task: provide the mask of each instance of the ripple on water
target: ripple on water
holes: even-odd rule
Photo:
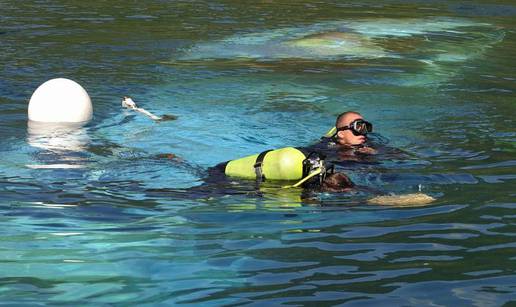
[[[514,244],[514,137],[513,124],[514,56],[512,8],[496,4],[400,5],[357,3],[327,3],[287,5],[271,2],[221,4],[171,1],[135,6],[108,2],[60,4],[17,2],[5,7],[0,22],[2,81],[0,85],[0,241],[0,290],[4,304],[127,305],[281,305],[468,305],[499,306],[515,301]],[[367,205],[368,192],[320,195],[305,201],[296,193],[272,185],[257,191],[252,182],[210,186],[197,191],[207,168],[226,160],[278,147],[308,145],[332,126],[336,115],[349,108],[360,111],[374,123],[380,145],[402,150],[407,158],[385,154],[378,163],[341,163],[337,169],[348,171],[360,185],[384,192],[416,191],[419,185],[438,200],[427,207],[403,208]],[[58,136],[34,138],[27,132],[26,105],[32,91],[51,75],[66,75],[83,83],[94,100],[95,118],[66,149]],[[139,104],[154,113],[179,115],[177,121],[155,123],[143,116],[121,110],[119,99],[131,94]],[[175,153],[187,162],[180,165],[157,156]],[[472,16],[467,19],[451,16],[449,11]],[[65,165],[80,165],[76,170]]]

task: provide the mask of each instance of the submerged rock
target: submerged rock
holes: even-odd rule
[[[495,44],[503,40],[504,33],[502,29],[486,23],[480,23],[461,18],[439,18],[373,19],[362,19],[324,22],[306,26],[273,29],[265,31],[235,35],[218,40],[195,44],[174,60],[175,64],[246,65],[259,67],[263,65],[279,67],[293,62],[297,67],[301,61],[308,64],[326,62],[332,65],[367,66],[381,65],[383,74],[370,75],[373,80],[366,81],[407,86],[423,86],[439,84],[458,74],[464,62],[481,57]]]
[[[286,42],[287,46],[295,47],[306,50],[306,54],[310,54],[316,57],[327,56],[325,57],[340,56],[346,56],[366,58],[376,58],[389,56],[385,50],[376,44],[369,38],[355,33],[331,32],[316,34]]]
[[[339,57],[366,58],[398,57],[402,56],[411,57],[410,48],[407,54],[399,54],[398,50],[389,50],[390,43],[402,39],[404,45],[412,45],[414,38],[418,48],[416,54],[424,54],[424,60],[431,60],[436,56],[440,59],[459,61],[467,60],[471,54],[501,40],[504,36],[497,33],[496,27],[485,23],[478,23],[465,19],[460,18],[392,19],[385,18],[381,19],[363,19],[325,22],[307,26],[274,29],[260,32],[235,35],[215,41],[199,43],[193,46],[182,55],[177,60],[238,59],[245,58],[249,59],[278,60],[289,58],[296,58],[326,60],[335,60]],[[447,57],[447,48],[453,49],[453,54]],[[418,44],[422,35],[427,44]],[[460,48],[463,41],[465,48]],[[435,48],[435,44],[439,44],[439,48]]]

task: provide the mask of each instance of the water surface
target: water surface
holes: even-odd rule
[[[0,296],[5,304],[82,304],[309,305],[465,305],[488,306],[515,303],[515,182],[516,178],[514,104],[516,81],[514,65],[516,7],[508,1],[455,3],[450,1],[322,2],[183,2],[179,1],[132,4],[121,2],[36,1],[32,3],[0,1],[0,149],[2,157],[0,164]],[[190,189],[202,185],[206,169],[220,162],[272,148],[312,145],[332,125],[336,115],[345,110],[357,110],[375,124],[376,138],[390,148],[402,149],[404,156],[379,155],[374,163],[338,162],[338,170],[347,172],[357,184],[384,192],[411,193],[420,189],[438,199],[431,206],[407,208],[373,206],[366,204],[367,193],[321,194],[310,200],[301,200],[300,191],[280,189],[281,184],[271,182],[257,191],[251,181],[216,186],[203,193]],[[82,84],[94,102],[94,118],[87,126],[55,136],[41,135],[27,129],[27,101],[38,85],[53,77],[67,77]],[[152,113],[177,115],[179,120],[156,123],[141,115],[120,108],[120,98],[128,94]],[[155,156],[172,152],[188,162],[182,164]]]

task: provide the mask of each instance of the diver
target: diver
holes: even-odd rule
[[[267,150],[260,153],[221,163],[214,167],[209,169],[208,172],[212,176],[218,172],[230,178],[250,179],[255,180],[257,184],[266,181],[282,181],[292,184],[283,186],[283,188],[298,188],[308,189],[316,191],[324,191],[343,192],[348,191],[355,186],[350,179],[343,173],[336,173],[333,166],[326,163],[323,155],[316,152],[309,152],[301,148],[286,147],[281,149],[271,150]]]
[[[422,193],[416,193],[401,195],[387,195],[380,191],[363,186],[356,186],[348,176],[342,172],[335,172],[335,166],[325,161],[325,156],[315,151],[308,151],[303,148],[286,147],[274,150],[267,150],[260,153],[221,163],[208,169],[202,185],[187,189],[189,194],[198,198],[210,197],[215,195],[222,196],[235,194],[235,186],[231,189],[232,185],[239,184],[238,193],[261,195],[262,186],[272,183],[275,188],[284,189],[300,189],[300,200],[312,200],[317,199],[320,193],[347,193],[360,191],[376,197],[366,199],[368,203],[387,205],[423,205],[432,202],[434,198]],[[181,165],[191,168],[186,162],[169,153],[159,157],[173,160]],[[151,192],[160,192],[158,189]]]
[[[344,162],[374,164],[378,164],[385,160],[395,160],[412,159],[411,155],[399,149],[387,146],[388,141],[383,137],[373,132],[373,124],[365,119],[360,113],[353,111],[346,111],[337,116],[334,126],[316,143],[307,147],[307,150],[320,152],[326,156],[328,161],[340,165]]]

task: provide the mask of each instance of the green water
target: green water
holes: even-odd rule
[[[516,302],[515,128],[514,119],[516,6],[509,1],[400,1],[246,2],[160,1],[142,3],[58,1],[13,2],[0,0],[0,301],[7,305],[103,305],[185,305],[371,305],[508,306]],[[438,199],[429,206],[401,208],[368,205],[364,193],[318,194],[315,200],[301,200],[299,190],[280,190],[281,183],[269,183],[257,191],[253,182],[239,181],[202,188],[206,169],[220,162],[272,148],[311,145],[332,126],[336,115],[352,108],[374,123],[377,139],[406,153],[403,157],[379,154],[371,164],[332,160],[359,185],[384,192],[411,193],[422,190]],[[94,107],[94,120],[70,135],[39,135],[27,130],[27,103],[32,93],[44,80],[62,76],[79,82],[90,94]],[[178,115],[178,120],[156,124],[144,116],[121,108],[119,99],[126,94],[153,113]],[[155,156],[164,153],[175,153],[189,164],[178,164]]]

